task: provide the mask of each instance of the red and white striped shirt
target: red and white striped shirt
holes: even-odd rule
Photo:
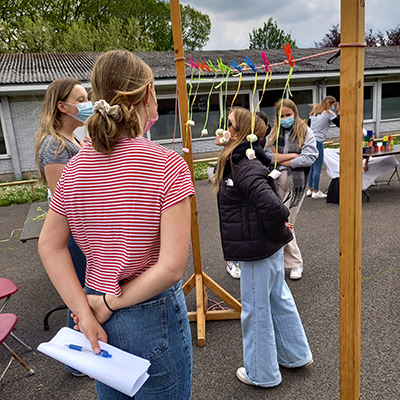
[[[54,211],[66,217],[75,240],[87,258],[86,285],[93,289],[117,296],[121,294],[119,282],[124,279],[134,279],[158,261],[160,246],[160,222],[161,214],[187,197],[195,194],[189,169],[183,158],[176,153],[141,137],[120,139],[109,156],[95,151],[90,142],[67,164],[59,181],[50,208]]]

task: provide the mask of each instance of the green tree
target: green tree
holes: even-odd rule
[[[274,21],[272,17],[267,21],[262,28],[254,29],[253,28],[252,33],[249,34],[250,38],[250,49],[257,49],[261,50],[266,49],[276,49],[281,48],[284,44],[289,43],[291,48],[297,48],[296,41],[292,38],[290,33],[286,34],[283,30],[279,29],[276,21]]]
[[[33,53],[52,52],[56,46],[56,34],[53,28],[49,22],[43,20],[42,16],[36,16],[33,22],[30,17],[24,16],[20,18],[18,29],[17,28],[0,20],[0,53],[11,53],[15,52],[22,53]]]
[[[123,49],[131,51],[153,51],[153,45],[148,38],[145,40],[145,35],[141,33],[138,21],[134,18],[130,18],[123,24],[120,18],[112,18],[107,22],[98,24],[95,30],[92,24],[81,19],[73,23],[61,36],[61,40],[55,45],[55,52],[104,52],[113,49]]]
[[[200,50],[207,44],[208,40],[211,30],[211,22],[209,16],[201,13],[197,11],[189,5],[181,5],[182,36],[185,49],[193,51]]]
[[[125,48],[134,51],[156,50],[160,51],[173,50],[172,28],[169,3],[162,0],[134,0],[129,2],[125,0],[62,0],[0,0],[0,18],[1,22],[0,35],[0,51],[16,52],[49,51],[58,51],[60,47],[67,48],[71,51],[85,51],[81,49],[93,48],[103,52],[105,48]],[[211,23],[209,17],[189,6],[181,6],[181,11],[183,30],[183,42],[186,49],[200,49],[206,45],[211,29]],[[57,40],[46,38],[41,31],[40,36],[45,41],[41,47],[27,40],[24,35],[16,35],[12,40],[5,38],[5,32],[14,32],[22,27],[31,34],[38,33],[27,26],[27,21],[31,21],[32,26],[38,29],[39,21],[39,14],[44,27],[49,28]],[[73,49],[74,40],[71,36],[75,36],[76,50]],[[128,40],[128,33],[133,36]],[[104,43],[107,36],[108,44]],[[101,36],[96,41],[96,35]],[[34,36],[33,42],[38,42]],[[44,50],[50,47],[51,50]],[[121,27],[116,26],[120,23]]]

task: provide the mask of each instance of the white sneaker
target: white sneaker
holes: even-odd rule
[[[308,197],[312,197],[311,196],[313,192],[312,190],[308,189],[306,193],[307,198]]]
[[[309,362],[302,366],[305,367],[309,366],[313,364],[313,360],[312,358]]]
[[[236,373],[237,378],[242,382],[249,385],[255,385],[255,384],[247,380],[247,379],[245,375],[245,368],[243,367],[239,367]]]
[[[228,261],[227,264],[227,271],[233,278],[238,279],[241,277],[241,273],[240,264],[241,263],[237,262]]]
[[[315,193],[314,191],[311,196],[314,199],[323,199],[327,198],[327,194],[324,193],[319,190],[319,191]]]
[[[293,267],[290,272],[290,278],[294,280],[300,279],[302,276],[303,268],[301,267]]]

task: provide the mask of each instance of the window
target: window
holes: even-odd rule
[[[372,120],[373,118],[373,85],[366,85],[368,86],[364,86],[364,105],[363,120]],[[331,86],[326,88],[326,94],[335,97],[335,98],[339,103],[340,101],[340,86]]]
[[[291,92],[293,96],[291,97],[287,97],[289,98],[296,104],[300,118],[301,118],[307,121],[309,117],[309,115],[311,111],[311,106],[310,106],[313,102],[313,93],[312,89],[306,89],[304,90],[291,90]]]
[[[327,97],[328,95],[333,96],[339,103],[340,101],[340,86],[328,86],[330,87],[326,87],[326,93]]]
[[[275,120],[275,118],[276,112],[274,107],[277,101],[278,101],[282,98],[283,90],[284,89],[281,89],[277,90],[269,90],[265,91],[265,92],[260,105],[260,111],[262,111],[267,114],[268,117],[270,122],[270,124],[272,127]],[[262,92],[262,91],[259,91],[259,97],[261,100]]]
[[[194,95],[191,96],[189,103],[189,115],[192,115],[192,120],[195,121],[195,125],[191,129],[191,135],[193,139],[201,137],[201,132],[204,128],[204,127],[208,130],[209,134],[214,134],[215,130],[218,128],[220,116],[220,111],[219,94],[211,94],[210,99],[208,94],[198,94],[194,100]],[[208,117],[207,123],[206,125],[207,110],[207,106],[209,100],[208,110],[209,108]]]
[[[175,122],[175,98],[157,98],[158,106],[159,121],[151,127],[149,138],[154,141],[161,140],[172,140],[174,136]],[[176,124],[176,131],[175,138],[180,138],[181,136],[180,132],[181,132],[179,116],[179,110],[178,112]]]
[[[309,114],[311,107],[309,106],[313,101],[313,93],[312,89],[307,89],[305,90],[291,90],[292,98],[287,92],[285,98],[291,99],[295,103],[297,107],[299,112],[300,118],[308,120]],[[264,96],[261,101],[260,110],[266,113],[270,121],[271,127],[274,123],[276,114],[275,105],[282,97],[283,93],[283,89],[279,89],[277,90],[267,90],[264,94]],[[262,91],[259,91],[260,99],[262,95]]]
[[[363,119],[366,120],[372,120],[373,118],[373,86],[364,86],[364,104]]]
[[[247,93],[239,93],[237,96],[233,105],[233,107],[242,107],[248,110],[250,110],[250,105],[249,94]],[[232,105],[232,102],[234,98],[235,94],[228,94],[226,104],[227,106],[228,113]]]
[[[396,82],[397,83],[382,83],[382,106],[381,119],[389,119],[400,118],[400,83]]]

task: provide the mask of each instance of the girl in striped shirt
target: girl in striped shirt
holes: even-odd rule
[[[58,183],[39,241],[39,252],[50,279],[72,312],[77,326],[89,340],[95,353],[100,352],[99,339],[123,350],[147,359],[151,362],[148,379],[136,395],[135,399],[190,399],[192,370],[191,335],[181,280],[187,260],[190,236],[190,197],[195,194],[188,166],[182,156],[142,137],[158,117],[153,75],[149,66],[133,54],[126,51],[111,51],[100,56],[95,64],[91,78],[94,113],[86,122],[90,141],[67,165]],[[87,259],[85,295],[79,285],[65,244],[70,230]],[[96,380],[98,399],[130,398]]]

